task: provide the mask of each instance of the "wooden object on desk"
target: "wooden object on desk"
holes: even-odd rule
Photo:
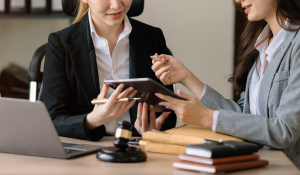
[[[143,140],[140,145],[144,147],[146,152],[153,152],[169,154],[184,154],[186,149],[184,145],[200,144],[204,143],[204,139],[216,141],[220,141],[220,140],[224,141],[231,140],[238,141],[242,142],[243,140],[238,138],[222,134],[217,133],[213,131],[209,128],[197,125],[186,124],[181,126],[168,130],[164,132],[145,132],[143,135]]]
[[[238,141],[242,141],[244,140],[235,137],[218,133],[215,132],[211,130],[211,128],[201,126],[197,125],[184,124],[184,125],[178,127],[165,131],[167,133],[171,134],[175,134],[193,137],[202,138],[211,140],[216,141],[220,141],[218,140],[222,139],[222,141],[231,140]]]
[[[180,170],[177,169],[172,166],[173,162],[178,160],[178,155],[170,155],[155,153],[147,153],[147,161],[145,162],[129,164],[119,163],[110,163],[99,161],[96,157],[96,153],[89,155],[68,160],[57,159],[10,154],[0,153],[0,174],[3,175],[11,174],[9,175],[36,174],[57,174],[96,175],[102,174],[109,175],[150,175],[154,174],[173,175],[199,175],[199,173]],[[275,150],[262,150],[257,153],[261,159],[269,160],[270,164],[265,167],[234,172],[226,173],[226,175],[257,175],[261,174],[268,175],[281,175],[285,174],[292,175],[300,174],[299,170],[291,162],[281,151]],[[60,137],[61,140],[66,142],[81,143],[104,146],[113,146],[114,137],[105,137],[99,142],[92,142]]]

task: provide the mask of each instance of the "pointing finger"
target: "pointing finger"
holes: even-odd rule
[[[104,104],[110,106],[111,106],[115,103],[116,103],[118,96],[123,89],[124,88],[124,84],[120,84],[112,94],[109,99],[107,103]]]
[[[97,98],[99,99],[103,99],[106,98],[107,93],[109,89],[109,86],[105,84],[104,83],[101,91]]]
[[[156,129],[156,118],[155,109],[153,105],[150,105],[150,118],[149,116],[150,123],[150,129]]]
[[[155,95],[159,98],[171,103],[176,105],[179,106],[184,102],[184,100],[180,100],[176,98],[169,96],[158,93],[155,93]]]

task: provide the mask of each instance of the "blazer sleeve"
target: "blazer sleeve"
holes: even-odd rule
[[[217,123],[216,132],[234,136],[247,140],[269,146],[279,149],[285,149],[293,147],[297,142],[299,138],[300,134],[299,126],[300,120],[300,106],[299,108],[300,100],[299,96],[300,92],[300,68],[300,50],[294,55],[290,65],[290,76],[288,80],[288,85],[284,90],[281,97],[279,105],[275,113],[276,116],[272,116],[264,117],[256,115],[248,114],[243,114],[238,111],[227,109],[221,109],[221,107],[228,106],[236,106],[232,102],[226,101],[219,96],[220,98],[214,100],[219,105],[213,106],[220,109]],[[221,103],[227,103],[222,106],[217,100],[221,100]]]
[[[84,121],[88,113],[82,114],[75,114],[73,109],[76,108],[76,104],[73,103],[71,87],[68,83],[68,74],[66,65],[67,63],[66,59],[67,55],[66,50],[56,34],[53,33],[49,35],[45,59],[44,69],[43,86],[43,92],[44,102],[48,110],[53,121],[55,127],[57,131],[60,136],[68,137],[86,140],[97,141],[101,139],[105,134],[105,127],[101,126],[87,133],[85,132],[84,127]]]
[[[239,101],[237,103],[232,100],[226,99],[220,94],[209,86],[207,84],[206,86],[206,90],[202,97],[200,101],[203,105],[210,109],[214,110],[218,110],[223,109],[229,110],[242,113],[243,111],[244,104],[245,92],[243,92],[241,93]]]

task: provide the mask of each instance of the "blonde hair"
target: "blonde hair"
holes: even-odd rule
[[[86,15],[89,9],[89,8],[88,4],[83,2],[82,0],[78,0],[77,2],[77,6],[75,11],[74,13],[78,12],[75,19],[74,18],[73,24],[74,24],[81,21]]]

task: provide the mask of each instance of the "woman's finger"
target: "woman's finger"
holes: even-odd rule
[[[111,106],[116,103],[117,99],[118,99],[118,95],[121,93],[124,87],[124,84],[120,84],[115,90],[112,94],[109,99],[105,104],[105,105],[110,106]]]
[[[179,107],[177,105],[167,102],[162,102],[158,104],[161,106],[165,106],[165,108],[170,109],[176,112],[180,111],[179,110]]]
[[[180,100],[176,98],[169,96],[158,93],[155,93],[155,95],[159,98],[171,103],[177,105],[175,106],[179,106],[185,102],[187,101],[183,100]]]
[[[189,95],[185,93],[180,89],[178,89],[178,92],[177,90],[179,96],[180,96],[185,99],[189,101],[192,101],[194,98],[194,96]]]
[[[150,122],[150,129],[156,129],[156,118],[155,109],[153,105],[150,105],[150,114],[149,118]]]
[[[152,64],[156,63],[157,61],[154,59],[152,59]],[[153,55],[156,57],[159,55],[156,53]]]
[[[107,93],[109,89],[109,86],[105,84],[104,83],[100,93],[97,98],[99,99],[103,99],[106,98]]]
[[[160,129],[166,118],[168,117],[171,112],[163,112],[160,117],[159,116],[156,120],[156,128]]]
[[[171,77],[170,72],[169,70],[165,72],[158,78],[166,85],[169,85],[170,81],[170,79],[168,77],[169,74]]]
[[[121,103],[121,105],[116,105],[116,108],[118,108],[117,110],[123,111],[121,112],[123,113],[130,109],[134,104],[136,100],[133,100],[133,103],[131,106],[131,103],[132,101],[128,102]],[[130,93],[127,97],[127,98],[131,98],[135,96],[138,91],[136,90],[131,91]]]
[[[153,59],[152,60],[152,64],[155,64],[157,61]]]
[[[137,113],[137,117],[136,122],[139,127],[140,128],[137,128],[135,129],[140,129],[141,125],[142,127],[142,117],[143,105],[144,104],[140,103],[138,105]]]
[[[157,76],[160,80],[161,75],[166,72],[170,70],[171,66],[172,65],[169,65],[165,66],[161,68],[155,72],[156,78]]]
[[[129,95],[126,97],[130,98],[133,98],[136,94],[138,91],[139,90],[134,90],[132,91],[131,91]]]
[[[135,89],[132,87],[130,87],[126,89],[118,95],[118,98],[125,98]]]
[[[169,55],[163,54],[159,55],[156,57],[162,60],[163,58],[165,62],[168,62],[174,57]]]
[[[127,112],[125,111],[127,111],[135,104],[136,100],[133,100],[128,103],[123,111]]]
[[[147,103],[143,103],[142,119],[142,131],[147,131],[148,129],[148,104]]]
[[[158,61],[152,65],[151,68],[155,73],[157,71],[164,66],[164,62],[160,61]]]

